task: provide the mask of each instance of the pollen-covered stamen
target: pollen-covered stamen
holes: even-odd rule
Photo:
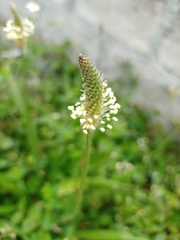
[[[100,127],[100,129],[103,133],[105,131],[105,127],[111,129],[113,128],[109,123],[105,126],[106,122],[111,120],[118,121],[113,115],[117,114],[120,105],[116,102],[116,98],[111,88],[109,88],[107,82],[103,78],[99,71],[96,69],[87,56],[80,54],[79,57],[79,62],[81,73],[83,84],[82,83],[83,91],[82,95],[80,98],[80,102],[76,103],[74,108],[70,107],[68,109],[72,111],[72,117],[80,117],[80,123],[84,133],[87,134],[89,129],[94,131],[98,125],[103,124],[103,127]]]

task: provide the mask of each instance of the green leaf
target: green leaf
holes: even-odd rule
[[[102,230],[99,229],[95,230],[85,230],[77,231],[76,236],[83,240],[147,240],[150,238],[144,237],[131,235],[130,233],[123,233],[119,231],[115,230]]]

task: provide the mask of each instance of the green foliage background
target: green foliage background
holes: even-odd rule
[[[79,68],[70,61],[71,44],[67,42],[60,46],[47,46],[37,42],[29,45],[28,54],[23,57],[11,58],[1,58],[0,63],[0,239],[36,240],[59,240],[131,240],[176,240],[180,239],[180,155],[178,135],[179,127],[175,127],[169,134],[158,124],[154,120],[155,114],[139,107],[129,104],[130,97],[137,86],[137,79],[128,63],[123,65],[123,75],[112,86],[119,98],[118,102],[122,105],[118,117],[120,121],[113,123],[113,129],[103,133],[98,130],[94,133],[90,167],[83,202],[83,210],[81,216],[73,221],[71,217],[75,208],[85,145],[85,139],[78,122],[71,119],[67,107],[74,104],[80,96],[81,80]],[[6,45],[2,43],[0,51],[7,49]]]

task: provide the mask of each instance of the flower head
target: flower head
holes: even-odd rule
[[[68,109],[72,111],[71,117],[75,119],[80,117],[80,123],[84,133],[87,134],[89,130],[95,130],[99,125],[103,125],[99,128],[103,133],[107,127],[110,129],[113,127],[108,123],[111,119],[115,121],[119,120],[113,115],[118,114],[118,110],[121,106],[116,102],[116,98],[111,88],[108,87],[107,82],[103,78],[103,77],[100,73],[95,67],[87,56],[80,54],[79,57],[79,62],[81,73],[83,84],[82,83],[83,91],[81,98],[80,96],[80,101],[75,104],[75,106],[69,106]]]
[[[11,2],[10,7],[10,8],[13,14],[14,19],[12,20],[8,20],[5,27],[4,27],[3,31],[6,32],[7,38],[11,40],[15,41],[16,45],[21,49],[23,49],[26,45],[28,37],[29,37],[33,34],[34,30],[34,26],[32,22],[26,18],[21,18],[18,13],[14,5]]]
[[[34,13],[40,11],[41,9],[40,5],[36,2],[34,1],[31,1],[27,2],[25,6],[30,12]]]

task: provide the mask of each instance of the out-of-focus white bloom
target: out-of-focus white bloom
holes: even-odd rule
[[[117,172],[127,172],[133,169],[134,165],[133,167],[133,164],[132,164],[126,160],[125,160],[121,162],[118,162],[115,164],[115,168]]]
[[[12,20],[8,20],[5,27],[3,29],[4,33],[5,32],[8,39],[15,41],[15,42],[19,48],[23,49],[26,46],[27,40],[33,33],[34,31],[34,25],[29,19],[25,18],[21,18],[18,13],[14,5],[11,2],[10,7],[13,14],[14,19]]]
[[[144,151],[148,150],[147,149],[147,147],[148,139],[144,137],[145,138],[141,138],[137,139],[137,142],[139,150]]]
[[[14,41],[21,39],[26,39],[32,35],[34,31],[34,26],[32,22],[30,20],[26,19],[21,19],[22,26],[19,26],[15,25],[14,20],[8,20],[6,24],[6,27],[3,28],[3,31],[6,32],[7,38],[11,40],[16,40]]]
[[[40,5],[36,2],[34,1],[28,1],[30,2],[26,3],[25,7],[31,12],[34,13],[40,11],[41,9]]]
[[[73,119],[80,118],[80,123],[84,133],[87,134],[89,130],[94,130],[98,127],[96,126],[103,125],[100,127],[100,131],[104,132],[107,128],[112,129],[112,127],[109,123],[110,119],[116,121],[118,120],[114,115],[118,113],[120,106],[116,101],[116,96],[115,98],[114,93],[110,87],[108,87],[107,82],[103,78],[103,77],[100,73],[94,66],[88,57],[84,55],[80,54],[79,57],[79,62],[82,78],[83,83],[82,88],[83,86],[83,92],[79,102],[76,103],[75,106],[69,106],[68,109],[72,112],[71,116]]]

